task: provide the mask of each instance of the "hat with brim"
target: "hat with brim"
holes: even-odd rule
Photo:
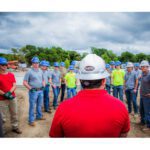
[[[111,75],[106,71],[105,70],[102,74],[102,72],[98,73],[94,73],[90,74],[92,73],[87,74],[83,74],[79,73],[76,75],[77,78],[81,80],[94,80],[103,79],[108,77]]]

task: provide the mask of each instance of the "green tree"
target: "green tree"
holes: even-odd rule
[[[139,62],[141,62],[143,60],[148,60],[147,55],[143,53],[138,53],[140,54],[136,54],[135,58],[136,56],[136,61]]]
[[[67,58],[65,61],[65,65],[67,69],[70,65],[70,62]]]
[[[120,57],[120,61],[123,62],[130,62],[128,61],[135,62],[136,60],[135,55],[127,51],[125,52],[123,52]]]
[[[106,54],[108,53],[105,53],[100,56],[105,60],[105,63],[109,63],[111,60],[111,58]]]

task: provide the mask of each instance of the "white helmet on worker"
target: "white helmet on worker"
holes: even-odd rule
[[[79,73],[77,74],[77,78],[81,79],[82,80],[94,80],[103,79],[111,75],[106,71],[105,64],[104,60],[100,57],[95,54],[88,54],[86,57],[81,60],[79,67]]]
[[[143,60],[140,65],[140,67],[145,66],[149,67],[149,62],[145,60]]]
[[[134,66],[132,62],[128,62],[126,67],[128,68],[129,67],[134,67]]]

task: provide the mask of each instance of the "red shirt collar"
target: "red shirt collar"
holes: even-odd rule
[[[82,91],[78,92],[78,96],[87,96],[85,97],[95,95],[102,95],[100,96],[107,94],[108,94],[106,90],[102,89],[97,90],[99,89],[94,90],[90,90],[86,89],[87,90],[80,90]]]

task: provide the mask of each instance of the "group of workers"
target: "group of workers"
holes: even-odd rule
[[[46,113],[51,113],[50,100],[52,96],[50,89],[52,88],[53,96],[53,107],[56,111],[49,134],[52,137],[126,137],[130,127],[129,114],[133,114],[136,118],[140,111],[141,125],[146,125],[143,129],[144,131],[150,130],[150,77],[149,62],[145,60],[140,63],[134,63],[129,62],[126,64],[126,68],[121,68],[121,61],[113,61],[109,64],[105,64],[104,60],[100,57],[94,54],[89,54],[84,58],[82,59],[78,69],[76,67],[76,61],[72,61],[70,66],[66,69],[64,62],[59,63],[54,61],[53,70],[49,69],[50,63],[45,60],[40,61],[37,56],[33,57],[31,61],[32,65],[30,69],[26,73],[23,80],[23,85],[28,89],[29,97],[29,109],[28,122],[30,126],[35,126],[35,120],[45,120],[42,110],[43,106]],[[16,97],[14,92],[16,88],[16,81],[13,73],[7,72],[7,60],[0,56],[0,112],[2,116],[3,124],[6,120],[5,113],[6,106],[8,106],[10,112],[12,128],[12,131],[18,134],[22,133],[18,126],[17,102]],[[137,98],[139,89],[140,87],[140,106],[138,109]],[[124,91],[126,95],[128,111],[123,103],[124,101]],[[77,95],[77,84],[80,83],[80,90]],[[134,115],[132,111],[132,103],[133,105]],[[62,103],[58,104],[59,98]],[[67,96],[65,94],[67,90]],[[67,97],[67,100],[63,100]],[[36,107],[36,113],[34,112]]]
[[[136,119],[138,116],[139,111],[140,113],[141,124],[144,125],[145,125],[146,123],[147,127],[142,129],[145,130],[149,130],[150,128],[150,100],[147,99],[150,99],[150,66],[148,61],[144,60],[140,63],[142,64],[137,63],[127,62],[126,64],[126,68],[122,69],[121,66],[121,62],[119,61],[113,62],[115,61],[110,62],[110,64],[106,64],[106,68],[108,72],[109,72],[111,76],[107,78],[106,79],[106,88],[109,94],[111,93],[111,88],[113,92],[112,95],[118,98],[123,101],[123,93],[125,93],[125,98],[126,96],[128,110],[129,114],[132,114]],[[140,107],[138,107],[137,98],[139,90],[140,88]],[[132,111],[132,107],[134,111],[134,114]]]
[[[66,87],[67,89],[67,98],[69,98],[76,95],[76,85],[77,81],[76,79],[76,75],[74,72],[74,62],[72,62],[67,71],[66,67],[65,69],[65,64],[64,62],[58,63],[59,62],[54,62],[53,70],[49,70],[48,68],[50,65],[48,61],[44,60],[40,61],[38,57],[33,57],[31,61],[32,63],[32,67],[25,75],[24,79],[23,84],[29,91],[29,117],[28,122],[29,120],[29,125],[34,126],[35,126],[35,118],[38,120],[45,120],[42,113],[42,108],[43,102],[44,100],[44,108],[45,112],[51,113],[50,106],[50,94],[49,96],[50,90],[50,86],[52,87],[53,95],[53,108],[56,109],[58,105],[58,100],[60,92],[61,91],[60,101],[62,102],[64,100],[65,92]],[[34,115],[34,109],[36,105],[36,118]]]

